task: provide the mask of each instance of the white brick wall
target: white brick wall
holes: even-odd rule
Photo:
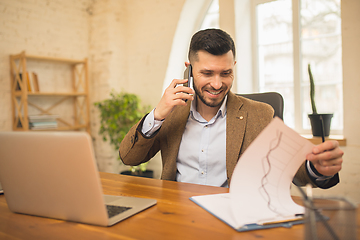
[[[122,23],[126,17],[120,10],[125,8],[124,1],[98,1],[92,6],[90,20],[90,48],[89,48],[91,67],[90,66],[92,102],[91,109],[91,127],[94,138],[94,145],[99,167],[102,171],[118,173],[122,165],[119,164],[117,151],[107,143],[103,142],[102,137],[97,134],[100,128],[99,123],[100,123],[98,110],[93,105],[94,102],[100,101],[109,98],[109,93],[113,90],[119,91],[121,87],[126,88],[126,84],[127,80],[125,59],[126,47],[125,41],[126,37],[125,30],[126,26]]]
[[[118,172],[125,167],[120,166],[117,153],[109,143],[105,143],[98,135],[99,125],[98,113],[92,103],[108,98],[111,90],[119,91],[128,89],[128,84],[126,53],[127,52],[126,39],[127,17],[126,12],[126,1],[114,0],[95,1],[91,0],[74,1],[70,0],[54,0],[50,1],[38,0],[1,0],[0,5],[0,131],[12,130],[11,116],[9,55],[19,53],[25,49],[27,54],[43,56],[78,59],[89,58],[89,71],[91,127],[97,161],[101,171],[112,172]],[[34,61],[28,61],[28,70],[36,71],[39,75],[40,87],[43,91],[66,90],[70,88],[65,83],[71,73],[68,65]],[[55,108],[53,113],[59,113],[68,121],[72,120],[72,112],[68,108],[71,102],[69,101]],[[35,103],[40,103],[46,108],[54,98],[35,98]],[[33,108],[29,108],[30,114],[39,112]],[[161,172],[156,172],[158,178]]]
[[[2,0],[0,3],[0,111],[0,130],[11,130],[11,116],[9,54],[18,54],[25,49],[28,54],[35,55],[82,59],[88,56],[88,38],[89,34],[88,15],[86,10],[92,1],[86,0],[75,1],[69,0],[55,0],[51,1],[37,0]],[[43,70],[43,74],[39,77],[44,88],[65,87],[62,82],[64,75],[69,73],[64,73],[57,67],[53,68],[48,64],[42,65],[35,61],[28,64],[28,69],[34,68]],[[56,74],[50,71],[54,76],[58,76],[53,86],[46,83],[48,72],[53,69],[59,69],[60,71]],[[66,68],[65,65],[60,68]]]
[[[94,113],[93,102],[107,98],[111,89],[116,87],[111,83],[112,75],[116,74],[111,68],[113,61],[113,51],[122,51],[116,48],[112,30],[118,27],[113,24],[114,18],[111,13],[115,7],[121,10],[121,6],[110,6],[126,1],[101,1],[83,0],[79,1],[65,0],[52,1],[36,0],[25,0],[21,1],[7,0],[0,2],[0,97],[0,130],[12,130],[11,115],[9,60],[9,55],[19,53],[25,49],[27,54],[43,56],[78,59],[89,58],[89,68],[91,113]],[[69,65],[38,61],[28,61],[27,69],[38,73],[40,84],[40,90],[45,91],[67,91],[71,86],[69,81],[71,74]],[[108,143],[104,143],[97,133],[99,128],[97,114],[91,114],[92,131],[98,164],[101,171],[116,172],[118,167],[117,154]],[[66,121],[72,121],[71,101],[67,101],[53,109],[53,113],[59,113]],[[59,102],[59,98],[41,98],[32,98],[33,103],[40,103],[45,109],[50,103]],[[39,113],[36,109],[29,107],[29,114]],[[91,48],[92,54],[88,54]],[[117,39],[124,39],[122,36]]]

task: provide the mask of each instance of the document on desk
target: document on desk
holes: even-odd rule
[[[299,216],[304,213],[304,208],[293,201],[291,197],[290,190],[291,183],[294,176],[301,165],[305,160],[307,154],[311,152],[314,145],[309,141],[305,139],[293,130],[285,125],[282,120],[276,117],[271,122],[248,147],[239,160],[233,173],[229,193],[199,196],[190,197],[190,199],[238,231],[244,231],[282,226],[289,227],[294,224],[302,222]]]

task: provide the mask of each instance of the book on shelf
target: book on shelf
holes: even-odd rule
[[[27,75],[28,87],[28,91],[31,92],[39,92],[39,86],[38,77],[36,73],[34,72],[27,72],[26,75]]]
[[[38,76],[35,72],[31,72],[33,87],[34,92],[38,92],[40,91],[39,87]]]
[[[30,115],[29,117],[28,115],[29,121],[29,128],[33,130],[42,129],[54,129],[58,127],[58,124],[56,120],[56,119],[60,117],[57,115]]]
[[[30,73],[28,72],[26,72],[26,74],[27,88],[28,92],[32,92],[32,82],[30,80]]]
[[[59,115],[48,114],[44,114],[42,115],[30,115],[28,116],[29,120],[29,122],[51,122],[56,121],[57,118],[59,118]]]
[[[57,122],[55,121],[48,121],[44,122],[30,122],[30,125],[33,126],[56,126],[57,124]]]
[[[53,129],[57,129],[57,126],[33,126],[35,127],[30,127],[31,130],[38,130]]]
[[[30,92],[39,92],[39,86],[38,75],[34,72],[26,72],[25,76],[25,80],[27,85],[27,91]],[[21,81],[21,85],[16,79],[16,76],[14,76],[14,80],[16,83],[15,91],[21,91],[21,86],[22,84],[24,88],[25,87],[23,81],[23,74],[21,73],[19,73],[19,80]]]
[[[58,123],[56,121],[53,121],[49,122],[30,122],[29,125],[30,129],[36,130],[37,129],[54,129],[58,127]]]

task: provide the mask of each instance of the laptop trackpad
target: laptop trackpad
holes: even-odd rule
[[[113,204],[118,205],[114,203],[117,203],[115,202],[123,198],[122,196],[107,195],[103,195],[104,199],[104,203],[107,205],[109,205]]]

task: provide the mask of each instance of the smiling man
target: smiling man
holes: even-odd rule
[[[230,91],[234,79],[235,55],[235,46],[231,37],[224,31],[217,29],[206,29],[198,32],[192,37],[188,57],[190,62],[185,63],[186,67],[192,66],[192,70],[194,90],[188,87],[178,85],[186,83],[188,79],[174,79],[166,90],[157,106],[131,129],[120,145],[119,154],[124,164],[135,165],[148,161],[160,150],[163,166],[162,179],[216,186],[228,187],[236,164],[241,155],[261,131],[273,118],[273,108],[266,104],[250,100],[236,95]],[[343,152],[339,148],[337,141],[328,141],[315,147],[312,153],[308,155],[307,159],[297,172],[297,184],[303,185],[309,183],[322,188],[329,188],[339,183],[338,172],[341,168]]]

